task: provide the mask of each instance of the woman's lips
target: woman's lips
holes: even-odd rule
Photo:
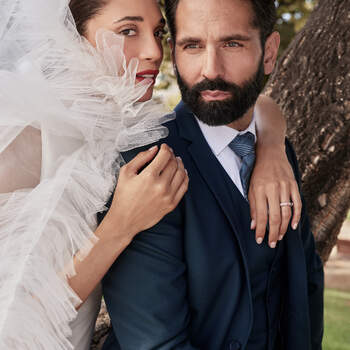
[[[156,81],[156,79],[159,73],[159,70],[146,70],[144,71],[139,72],[136,74],[136,78],[139,82],[145,80],[145,79],[149,79],[152,80],[152,85],[154,85]]]
[[[206,90],[201,92],[201,95],[204,100],[209,102],[212,101],[221,101],[227,99],[231,97],[231,93],[226,91],[216,90]]]

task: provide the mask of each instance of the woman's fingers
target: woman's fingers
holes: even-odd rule
[[[267,205],[267,198],[266,200],[265,192],[261,189],[257,191],[256,191],[255,195],[256,217],[256,239],[258,244],[262,243],[264,239],[267,225],[268,212]]]
[[[255,230],[256,228],[256,202],[254,194],[250,191],[249,190],[248,198],[250,206],[251,224],[250,228],[251,230]],[[257,236],[256,239],[258,238]]]
[[[158,146],[153,146],[148,150],[140,153],[125,166],[132,174],[136,174],[148,163],[154,158],[158,150]]]
[[[171,185],[171,189],[174,193],[174,196],[184,181],[186,176],[186,171],[184,167],[183,163],[180,157],[177,157],[176,160],[178,165],[177,170],[172,180]]]
[[[279,191],[279,187],[272,187],[267,193],[268,210],[269,220],[269,244],[271,248],[275,248],[279,237],[281,221],[281,211],[279,197],[280,199]]]
[[[171,148],[165,144],[162,144],[159,151],[157,155],[144,171],[152,173],[155,176],[159,176],[167,166],[169,162],[172,158],[175,159],[174,153],[173,152]]]
[[[179,188],[178,189],[174,198],[174,207],[176,207],[179,203],[187,191],[188,189],[189,182],[189,178],[187,174],[187,172]]]
[[[298,186],[295,182],[291,187],[291,191],[290,198],[292,199],[293,205],[293,210],[292,227],[295,231],[296,230],[299,224],[301,216],[302,208],[302,203]]]
[[[287,231],[291,217],[291,207],[289,206],[281,206],[281,203],[288,203],[291,201],[290,198],[290,189],[289,184],[283,183],[281,186],[280,203],[281,219],[282,217],[279,235],[279,240],[282,240],[284,235]]]
[[[170,187],[171,184],[176,173],[177,173],[179,165],[179,163],[178,159],[173,156],[173,158],[172,156],[163,170],[160,176],[160,183],[163,183],[165,187]]]

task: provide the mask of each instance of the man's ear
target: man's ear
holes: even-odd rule
[[[264,66],[264,70],[266,75],[267,75],[271,74],[275,66],[275,64],[277,59],[280,43],[280,35],[279,33],[275,31],[267,38],[265,45]]]

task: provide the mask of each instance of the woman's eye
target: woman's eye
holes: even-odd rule
[[[121,31],[118,33],[125,36],[132,36],[136,35],[136,31],[133,29],[125,29]]]

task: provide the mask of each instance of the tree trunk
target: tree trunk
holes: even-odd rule
[[[350,206],[350,86],[350,0],[319,0],[319,4],[312,13],[306,25],[298,34],[280,59],[276,70],[269,80],[266,91],[280,104],[288,122],[288,136],[295,148],[299,161],[303,185],[303,191],[316,240],[317,248],[324,262],[328,259]]]

